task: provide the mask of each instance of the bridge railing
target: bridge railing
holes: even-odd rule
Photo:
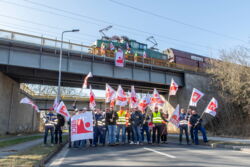
[[[58,50],[61,46],[61,42],[63,42],[63,49],[65,49],[75,51],[85,52],[92,53],[92,54],[102,56],[100,48],[96,47],[89,46],[81,44],[72,43],[69,41],[63,41],[56,39],[47,38],[47,37],[33,35],[22,33],[11,31],[0,29],[0,38],[18,41],[34,44],[36,44],[40,46],[46,46],[51,47]],[[204,68],[200,68],[181,64],[171,63],[167,60],[158,59],[152,58],[144,58],[141,56],[135,56],[131,54],[125,54],[126,60],[132,61],[136,63],[137,62],[139,62],[143,64],[150,64],[158,66],[174,68],[191,71],[198,72],[204,72]],[[114,51],[109,50],[105,50],[105,56],[109,57],[114,58]]]

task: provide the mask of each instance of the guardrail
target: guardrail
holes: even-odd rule
[[[11,31],[0,29],[0,38],[3,38],[11,40],[27,42],[40,45],[43,46],[48,46],[56,48],[54,49],[59,49],[61,45],[62,41],[63,43],[63,49],[65,49],[83,52],[87,52],[91,53],[95,55],[102,56],[100,48],[85,45],[81,44],[78,44],[60,40],[48,38],[41,36],[32,35],[18,32]],[[139,62],[143,64],[150,64],[158,66],[167,67],[196,72],[204,72],[204,69],[202,68],[195,67],[181,64],[171,63],[166,60],[159,59],[153,58],[144,58],[141,56],[135,56],[131,54],[125,54],[126,60],[129,60],[135,62]],[[105,56],[109,57],[114,58],[114,51],[109,50],[105,50]]]

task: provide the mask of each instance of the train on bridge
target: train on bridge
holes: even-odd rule
[[[93,54],[100,55],[104,55],[110,57],[114,57],[114,50],[118,49],[118,48],[122,49],[125,54],[126,60],[129,60],[139,62],[163,66],[167,66],[180,68],[195,71],[203,71],[208,64],[210,58],[195,54],[171,48],[165,50],[161,52],[157,49],[153,47],[148,48],[147,44],[138,42],[136,40],[130,39],[124,36],[120,37],[114,35],[111,39],[106,37],[101,39],[96,40],[90,51]]]

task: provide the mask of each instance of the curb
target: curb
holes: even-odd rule
[[[223,144],[217,143],[213,143],[209,145],[212,147],[210,148],[221,148],[233,150],[240,151],[242,151],[250,153],[250,147],[248,146],[244,146],[230,145]]]
[[[60,145],[58,145],[58,147],[52,152],[43,159],[34,166],[36,167],[44,167],[46,163],[50,161],[55,155],[61,151],[68,142],[69,141],[66,141]]]

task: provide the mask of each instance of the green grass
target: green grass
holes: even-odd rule
[[[28,137],[16,138],[18,139],[13,139],[2,141],[0,141],[0,148],[1,148],[13,145],[18,144],[25,142],[34,140],[42,138],[42,136],[26,136]]]
[[[27,167],[34,166],[41,162],[45,158],[60,147],[62,147],[61,145],[47,146],[42,145],[44,144],[40,144],[28,149],[23,151],[15,155],[11,155],[5,158],[0,159],[0,166],[6,167],[13,166],[22,166]],[[68,137],[66,134],[64,137],[63,135],[63,141],[66,141]]]

